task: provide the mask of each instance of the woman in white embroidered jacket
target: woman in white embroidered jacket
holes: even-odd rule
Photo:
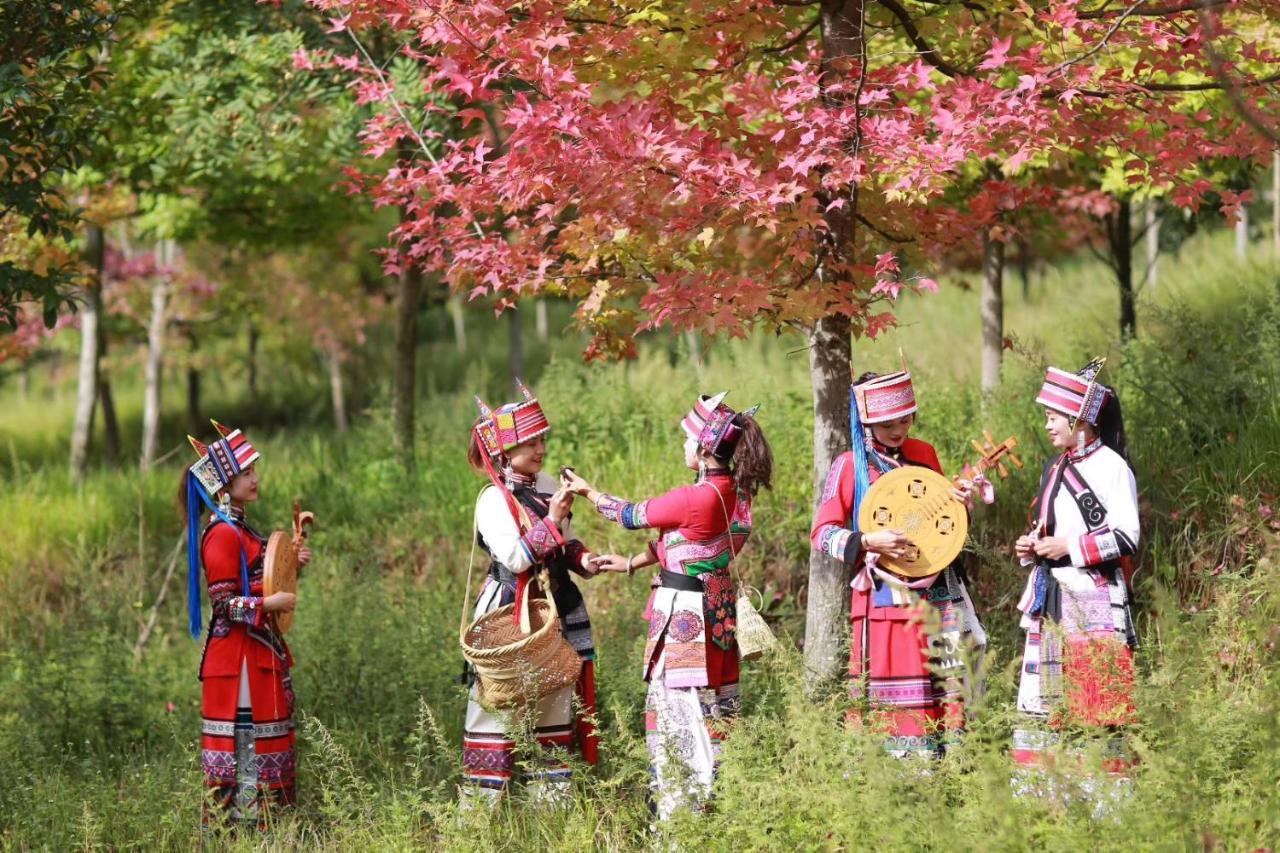
[[[473,429],[468,454],[472,466],[495,481],[478,496],[476,511],[478,543],[491,557],[490,571],[475,606],[474,619],[517,600],[518,595],[554,596],[564,636],[584,660],[577,686],[567,686],[538,700],[531,723],[534,737],[547,754],[527,775],[526,781],[534,800],[562,801],[568,792],[572,770],[557,751],[575,749],[589,765],[597,762],[597,736],[592,722],[595,714],[594,649],[586,604],[570,573],[589,578],[595,571],[590,552],[572,534],[569,511],[574,498],[542,470],[549,424],[537,401],[522,384],[523,401],[491,411],[480,400],[481,417]],[[479,685],[473,683],[464,726],[464,798],[484,797],[495,803],[513,780],[516,746],[509,714],[491,712],[480,702]],[[550,592],[540,589],[534,573],[545,567],[552,585]],[[531,524],[523,530],[516,517],[522,511]]]
[[[1019,608],[1027,635],[1017,706],[1028,724],[1015,730],[1013,758],[1022,766],[1033,767],[1046,763],[1046,751],[1059,742],[1058,731],[1068,726],[1114,731],[1137,718],[1133,702],[1133,651],[1137,644],[1130,605],[1129,581],[1140,532],[1136,478],[1127,461],[1122,418],[1116,393],[1096,381],[1102,362],[1096,359],[1077,374],[1050,367],[1036,401],[1045,408],[1045,429],[1054,446],[1063,452],[1047,462],[1032,513],[1031,530],[1015,542],[1017,556],[1031,571]],[[1110,754],[1107,769],[1121,771],[1128,765],[1120,754]]]

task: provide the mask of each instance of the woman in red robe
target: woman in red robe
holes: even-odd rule
[[[270,614],[292,611],[297,603],[294,593],[278,592],[264,598],[263,577],[265,538],[245,521],[245,506],[257,500],[259,483],[255,463],[260,456],[242,433],[213,422],[222,437],[208,446],[190,438],[201,458],[185,473],[181,499],[189,528],[189,616],[193,638],[201,632],[199,567],[202,563],[211,606],[211,619],[199,670],[202,687],[202,769],[214,802],[232,822],[263,826],[270,807],[294,804],[296,765],[294,719],[295,699],[290,672],[293,660],[282,636],[276,631]],[[303,548],[298,555],[301,566],[310,562],[311,550]],[[196,534],[205,509],[211,514],[202,532]]]
[[[935,449],[929,443],[909,437],[917,407],[910,375],[905,371],[884,376],[864,374],[852,388],[855,449],[838,457],[830,469],[811,532],[812,547],[853,567],[855,574],[851,606],[852,625],[849,670],[852,696],[876,711],[875,724],[885,732],[885,749],[896,756],[940,755],[948,738],[963,729],[964,656],[958,652],[966,643],[977,655],[986,639],[959,571],[951,567],[921,579],[900,578],[875,564],[880,556],[899,557],[910,544],[905,536],[893,531],[858,532],[854,523],[860,499],[880,475],[903,465],[917,465],[942,473]],[[958,480],[955,497],[969,506],[973,484]],[[863,715],[855,710],[851,719],[860,724]],[[932,607],[932,619],[921,607]]]

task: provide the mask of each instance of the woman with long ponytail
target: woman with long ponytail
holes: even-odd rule
[[[685,464],[697,473],[696,481],[649,500],[629,501],[602,492],[572,471],[566,473],[565,484],[573,493],[586,497],[603,517],[628,529],[657,529],[659,538],[637,556],[608,555],[595,559],[600,570],[633,574],[638,569],[660,564],[659,584],[650,595],[648,637],[643,660],[644,676],[649,685],[646,703],[646,737],[651,763],[652,804],[659,818],[667,821],[678,807],[700,808],[710,796],[725,726],[737,713],[739,705],[739,658],[736,637],[736,588],[729,568],[751,533],[751,502],[761,488],[770,488],[773,462],[770,447],[754,416],[757,407],[738,413],[724,403],[723,393],[711,398],[702,395],[682,422]]]

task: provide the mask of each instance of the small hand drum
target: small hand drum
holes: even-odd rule
[[[264,559],[264,597],[280,592],[296,593],[298,565],[298,551],[305,545],[308,526],[314,522],[314,514],[310,512],[301,512],[299,503],[295,502],[292,535],[282,531],[274,531],[269,538]],[[273,614],[276,630],[282,635],[291,629],[294,619],[294,611]]]
[[[901,531],[913,544],[904,558],[892,559],[881,555],[880,564],[896,574],[910,578],[924,577],[941,571],[955,559],[962,549],[967,535],[968,517],[965,507],[952,496],[952,484],[943,476],[929,469],[917,466],[904,466],[880,476],[871,486],[861,504],[858,515],[858,528],[865,533],[886,530]]]

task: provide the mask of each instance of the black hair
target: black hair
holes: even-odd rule
[[[723,462],[731,462],[737,487],[748,496],[754,497],[761,488],[771,488],[773,461],[771,448],[757,421],[751,416],[744,413],[737,413],[732,422],[741,429],[741,434],[734,444],[716,454],[715,458]]]

